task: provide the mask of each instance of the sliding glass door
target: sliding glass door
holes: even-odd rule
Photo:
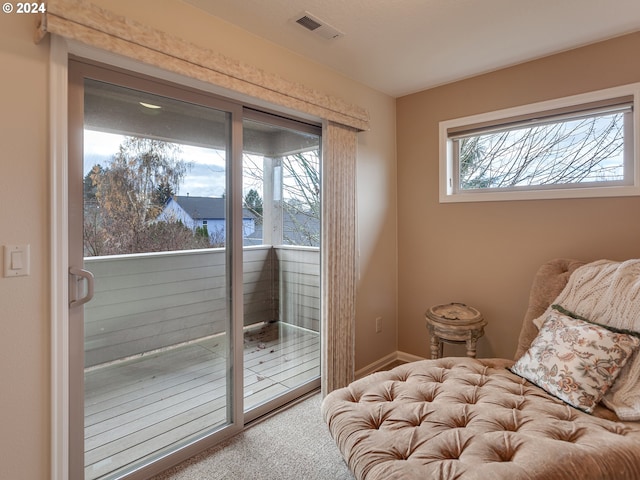
[[[80,61],[71,61],[69,83],[69,272],[70,478],[78,479],[142,478],[242,429],[246,423],[320,386],[320,128],[248,109],[205,93]]]

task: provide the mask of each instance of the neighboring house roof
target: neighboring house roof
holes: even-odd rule
[[[200,197],[182,196],[174,196],[173,199],[193,220],[206,219],[221,219],[226,217],[225,202],[225,198]]]
[[[226,206],[225,208],[226,199],[221,197],[203,197],[181,196],[174,196],[171,200],[175,201],[193,220],[212,219],[222,219],[226,218]],[[243,211],[243,218],[254,218],[254,216],[246,207]]]
[[[320,223],[319,218],[300,212],[292,212],[287,209],[283,210],[283,240],[285,245],[319,246],[320,236]],[[256,245],[262,244],[263,234],[263,226],[262,222],[256,222],[254,231],[245,237],[245,245],[248,241]],[[311,238],[313,240],[310,244]]]
[[[309,213],[299,212],[293,212],[285,209],[283,213],[283,234],[287,240],[286,244],[296,245],[319,246],[320,236],[320,222],[319,218],[313,216]],[[311,238],[314,238],[313,245],[308,244]]]

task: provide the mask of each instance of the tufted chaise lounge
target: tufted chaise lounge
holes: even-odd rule
[[[428,479],[437,480],[499,479],[602,480],[640,480],[640,422],[622,422],[609,410],[599,405],[593,414],[587,414],[566,404],[508,370],[514,360],[499,359],[444,358],[409,363],[388,371],[371,374],[327,395],[322,404],[323,416],[347,464],[358,480]],[[583,263],[560,258],[542,266],[535,277],[515,357],[519,358],[528,348],[538,332],[532,320],[542,314],[563,288],[571,272]]]

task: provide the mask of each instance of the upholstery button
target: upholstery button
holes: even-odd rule
[[[478,387],[482,387],[486,385],[487,381],[486,377],[485,376],[481,376],[477,381],[475,385]]]
[[[624,436],[628,434],[628,429],[626,426],[616,423],[614,425],[608,426],[603,427],[603,428],[611,433],[618,435]]]
[[[550,438],[560,441],[571,443],[576,443],[582,435],[582,428],[576,428],[572,422],[561,422],[560,424],[556,423],[555,428],[547,433]]]
[[[502,462],[508,462],[512,461],[514,454],[514,452],[510,451],[499,451],[501,452],[497,452],[500,460]]]
[[[368,422],[373,430],[378,430],[380,429],[381,423],[378,418],[371,417]]]
[[[518,420],[513,416],[506,418],[497,421],[498,425],[506,432],[517,432],[520,426]]]
[[[476,404],[478,401],[478,389],[479,388],[475,387],[474,388],[471,392],[464,392],[463,394],[463,398],[466,404]]]
[[[454,424],[456,428],[463,428],[467,427],[468,422],[467,418],[456,418],[458,419],[454,419],[453,424]]]
[[[513,398],[509,399],[509,404],[508,408],[512,409],[513,410],[520,410],[522,409],[524,405],[526,400],[525,397],[519,396],[521,397]]]

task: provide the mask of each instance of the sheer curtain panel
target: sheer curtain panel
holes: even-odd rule
[[[322,391],[325,396],[335,389],[345,386],[354,379],[355,304],[356,292],[356,169],[357,135],[354,129],[327,121],[323,134],[324,147],[323,151],[322,192],[322,251],[321,255],[322,303],[323,314],[322,321],[323,361]]]

